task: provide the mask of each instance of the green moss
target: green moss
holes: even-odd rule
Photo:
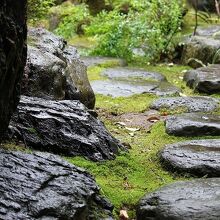
[[[121,97],[113,98],[109,96],[97,95],[96,96],[96,108],[100,108],[107,112],[114,114],[120,114],[130,112],[143,112],[149,109],[149,106],[152,102],[154,100],[157,98],[155,95],[149,94],[143,94],[139,95],[134,95],[130,97]]]
[[[88,66],[87,72],[89,80],[89,81],[100,80],[106,80],[107,78],[103,76],[101,76],[101,72],[105,69],[103,67],[99,66],[90,66],[89,68]]]

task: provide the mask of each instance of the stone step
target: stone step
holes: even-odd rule
[[[166,168],[172,171],[177,171],[183,173],[189,173],[198,176],[203,176],[207,175],[209,177],[220,177],[220,139],[210,139],[206,140],[195,140],[189,141],[168,145],[160,152],[160,157],[162,162]]]
[[[200,96],[202,97],[197,96],[199,97],[176,97],[160,98],[154,101],[150,106],[151,109],[160,110],[180,110],[184,112],[209,112],[217,110],[219,107],[219,100],[210,97]]]
[[[182,136],[209,136],[207,135],[216,136],[220,136],[220,115],[207,114],[199,113],[186,113],[172,116],[168,116],[165,122],[166,130],[167,133],[171,135]]]
[[[219,220],[220,214],[220,201],[219,197],[220,193],[220,178],[213,178],[209,179],[200,179],[189,181],[183,181],[168,185],[142,198],[139,203],[137,209],[137,220],[202,220]]]

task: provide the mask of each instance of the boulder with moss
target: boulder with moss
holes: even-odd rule
[[[28,55],[27,64],[25,70],[25,74],[23,79],[22,94],[28,96],[33,96],[46,99],[59,100],[67,99],[74,100],[79,100],[89,108],[94,108],[95,102],[95,96],[88,80],[87,73],[87,69],[83,62],[81,61],[75,48],[67,45],[64,39],[58,37],[46,30],[38,28],[36,29],[30,29],[28,33]]]

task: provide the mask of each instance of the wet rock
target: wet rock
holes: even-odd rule
[[[209,112],[217,110],[219,107],[219,101],[216,99],[209,97],[170,97],[166,98],[160,98],[153,102],[150,107],[151,109],[160,110],[166,109],[167,110],[180,110],[186,112]]]
[[[0,150],[0,183],[1,187],[0,192],[0,219],[5,219],[9,220],[18,219],[62,219],[71,220],[102,219],[105,217],[111,219],[112,205],[100,196],[99,189],[92,176],[83,170],[66,162],[60,158],[51,154],[39,153],[28,154],[20,152],[11,152],[3,150]]]
[[[95,161],[99,161],[109,159],[113,159],[118,152],[120,146],[122,148],[121,144],[114,138],[111,135],[106,129],[103,123],[89,113],[87,108],[78,101],[69,100],[59,101],[44,100],[44,99],[22,96],[21,100],[18,106],[17,111],[14,115],[10,123],[9,132],[11,138],[16,138],[23,141],[29,147],[45,151],[53,152],[56,154],[60,154],[68,156],[84,156]]]
[[[138,205],[137,212],[137,220],[163,220],[167,219],[171,220],[195,220],[199,219],[208,220],[218,220],[220,215],[220,202],[219,198],[220,186],[220,178],[212,178],[210,179],[199,179],[191,181],[187,181],[177,182],[164,187],[148,195],[141,199]]]
[[[95,96],[88,80],[87,73],[87,69],[83,62],[80,59],[76,49],[71,46],[67,46],[65,40],[43,29],[38,28],[36,29],[30,29],[28,33],[28,45],[29,43],[28,57],[23,85],[22,94],[28,96],[34,96],[46,99],[63,100],[61,99],[79,100],[89,108],[94,108],[95,102]]]
[[[212,37],[198,36],[191,36],[185,40],[181,60],[184,65],[189,65],[194,68],[195,68],[201,67],[200,61],[201,62],[205,65],[215,62],[213,63],[220,63],[220,57],[215,55],[220,47],[220,40],[216,39]],[[199,60],[200,62],[196,62],[196,60]]]
[[[218,115],[207,114],[199,113],[186,113],[182,114],[173,116],[169,116],[166,120],[165,125],[166,123],[166,132],[169,134],[180,136],[198,136],[209,135],[216,136],[220,135],[220,116]]]
[[[196,91],[211,94],[216,93],[220,93],[220,65],[216,65],[211,65],[207,67],[203,67],[195,70],[190,70],[185,74],[184,79],[189,87],[194,89]]]
[[[215,39],[216,34],[217,36],[220,31],[220,25],[211,25],[211,26],[204,28],[198,28],[196,32],[196,35],[200,36],[209,37],[214,37]]]
[[[81,59],[87,67],[92,66],[102,65],[107,66],[126,66],[127,64],[125,60],[119,58],[103,57],[91,57],[87,56],[85,57],[81,57]]]
[[[155,82],[166,81],[166,78],[162,74],[154,72],[149,72],[144,70],[138,69],[122,68],[116,67],[118,68],[109,68],[103,71],[102,74],[104,76],[108,77],[109,79],[122,80],[135,81],[139,81],[143,82],[144,81]]]
[[[203,176],[207,175],[209,177],[220,177],[220,139],[212,139],[208,140],[197,140],[189,141],[168,145],[161,151],[160,156],[164,164],[168,169],[175,170],[192,174],[198,176]]]
[[[7,128],[10,118],[16,107],[19,101],[20,91],[20,83],[23,73],[26,60],[26,7],[27,1],[25,0],[18,1],[6,0],[2,0],[0,6],[0,25],[1,29],[0,34],[0,95],[0,139]]]
[[[167,82],[140,82],[125,81],[107,80],[101,81],[103,80],[99,80],[97,81],[93,81],[92,80],[91,85],[95,93],[104,95],[108,95],[114,97],[127,97],[135,94],[139,94],[148,93],[157,95],[161,96],[172,95],[178,95],[180,91],[179,89]]]

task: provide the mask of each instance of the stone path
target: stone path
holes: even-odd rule
[[[172,95],[179,95],[180,89],[170,84],[163,75],[159,73],[149,72],[141,69],[123,68],[110,68],[103,71],[101,74],[109,78],[107,80],[91,81],[91,85],[95,93],[104,95],[108,95],[114,97],[118,97],[122,96],[125,97],[130,96],[135,94],[139,94],[146,93],[155,94],[159,96]]]

